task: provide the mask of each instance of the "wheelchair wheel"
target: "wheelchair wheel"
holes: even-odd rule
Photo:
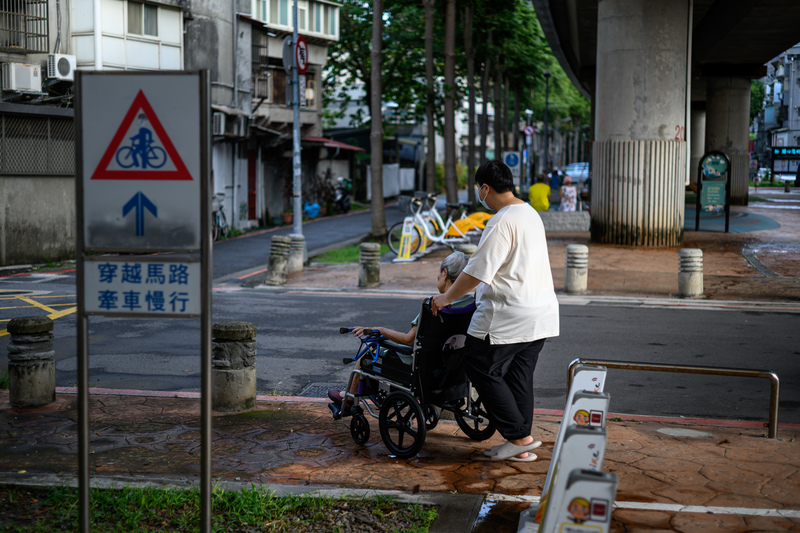
[[[466,408],[467,410],[460,412],[456,411],[454,414],[456,421],[459,427],[470,439],[480,441],[486,440],[492,436],[496,430],[485,409],[477,392],[473,387],[471,391],[472,402],[471,407]],[[477,418],[466,418],[466,413]]]
[[[425,407],[423,411],[425,416],[425,422],[426,430],[430,431],[436,427],[440,419],[440,410],[435,406],[431,404]]]
[[[410,458],[417,454],[423,446],[426,435],[425,416],[421,407],[411,394],[404,391],[396,391],[389,394],[381,405],[379,416],[379,429],[383,441],[392,454],[400,458]]]
[[[357,414],[352,417],[350,427],[351,436],[356,444],[363,445],[369,440],[370,434],[370,428],[367,418],[362,414]]]

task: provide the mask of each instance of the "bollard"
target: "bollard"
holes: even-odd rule
[[[679,252],[679,259],[680,263],[678,280],[679,290],[679,297],[686,298],[694,298],[703,296],[703,258],[701,249],[681,249]]]
[[[10,335],[10,340],[7,346],[9,363],[8,368],[10,402],[13,407],[32,407],[46,405],[55,401],[55,370],[52,340],[53,321],[46,316],[17,317],[9,321],[7,330]]]
[[[572,294],[582,293],[586,291],[588,283],[588,246],[579,244],[571,244],[566,247],[565,292]]]
[[[477,250],[477,246],[473,244],[458,244],[455,246],[455,250],[464,253],[467,257],[471,257],[472,254]]]
[[[268,285],[282,285],[286,283],[290,248],[291,244],[291,238],[286,236],[275,236],[271,238],[270,254],[265,282]]]
[[[358,282],[358,286],[364,288],[377,288],[380,284],[380,244],[367,242],[360,244],[360,265]]]
[[[219,411],[238,412],[254,407],[256,398],[256,371],[255,366],[256,344],[256,328],[252,323],[240,321],[227,321],[212,325],[212,409]]]
[[[306,245],[305,238],[302,234],[290,234],[289,236],[291,240],[288,259],[288,273],[293,273],[302,272],[305,259],[305,249]]]

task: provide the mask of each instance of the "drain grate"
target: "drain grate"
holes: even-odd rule
[[[343,390],[346,385],[342,383],[335,383],[313,382],[306,386],[297,396],[300,397],[325,398],[329,397],[327,393],[329,389],[334,389]]]

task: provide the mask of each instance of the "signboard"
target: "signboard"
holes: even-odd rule
[[[702,157],[698,166],[696,217],[696,231],[698,230],[701,211],[717,213],[724,210],[726,218],[725,227],[725,233],[729,231],[730,178],[730,161],[726,154],[718,151],[711,151]]]
[[[201,308],[201,268],[200,263],[160,257],[149,257],[121,256],[123,257],[95,257],[87,258],[84,264],[85,312],[92,314],[117,315],[148,315],[185,317],[200,316]]]
[[[534,133],[534,127],[530,125],[528,125],[523,129],[524,135],[525,135],[529,137],[533,135]]]
[[[503,161],[511,170],[512,174],[514,178],[519,178],[521,173],[521,160],[519,152],[503,152]]]
[[[295,48],[295,64],[298,70],[298,73],[302,75],[306,74],[309,62],[308,55],[308,46],[304,36],[299,36]]]
[[[201,238],[201,211],[199,82],[197,77],[183,74],[168,75],[139,75],[133,79],[129,74],[106,74],[85,78],[81,110],[83,129],[82,156],[83,228],[83,248],[92,251],[199,251]]]

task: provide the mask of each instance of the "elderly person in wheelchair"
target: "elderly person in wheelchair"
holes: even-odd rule
[[[399,345],[411,347],[414,343],[420,318],[420,313],[411,321],[411,329],[405,333],[382,327],[369,328],[365,327],[354,327],[350,329],[356,337],[363,338],[366,332],[375,335],[379,335],[391,342]],[[467,264],[468,258],[463,252],[455,251],[443,259],[437,279],[437,289],[441,295],[448,290]],[[330,389],[327,394],[334,403],[349,405],[353,404],[353,398],[345,396],[345,391]],[[411,355],[386,348],[381,348],[381,355],[389,357],[398,357],[403,363],[410,365],[412,361]],[[450,307],[459,308],[474,303],[474,294],[468,294],[453,302]],[[348,391],[353,395],[357,394],[359,381],[352,379]],[[356,361],[356,370],[362,367],[362,360],[366,357],[373,357],[373,353],[366,353]]]

